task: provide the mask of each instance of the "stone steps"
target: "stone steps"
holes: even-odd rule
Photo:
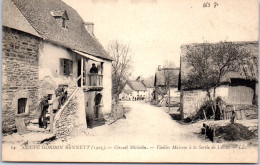
[[[75,86],[67,89],[68,94],[68,98],[70,96],[77,87]]]
[[[27,125],[27,131],[32,132],[50,132],[50,113],[48,110],[46,114],[47,120],[47,127],[46,129],[42,128],[39,128],[39,123],[38,119],[35,119],[31,120],[29,125]],[[67,99],[61,107],[61,108],[56,111],[56,113],[54,113],[54,115],[65,106],[67,106],[66,103],[66,101],[67,103],[69,98],[77,88],[76,86],[74,87],[68,88],[67,90],[68,94]]]
[[[31,123],[26,127],[28,132],[38,132],[45,133],[43,132],[49,133],[50,131],[50,127],[48,122],[48,125],[46,129],[42,128],[39,128],[39,124],[38,123],[36,124]]]

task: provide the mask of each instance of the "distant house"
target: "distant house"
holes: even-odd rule
[[[135,81],[131,81],[127,82],[119,96],[119,99],[124,100],[129,100],[130,97],[130,100],[144,100],[146,96],[147,90],[145,86],[142,82],[143,81],[137,80],[133,80]],[[126,95],[128,96],[125,96]]]
[[[241,67],[240,72],[228,72],[221,80],[221,85],[216,88],[216,97],[220,96],[228,105],[235,105],[239,106],[244,105],[250,105],[257,104],[258,96],[258,42],[234,42],[238,45],[239,49],[245,49],[249,51],[253,55],[255,59],[251,61],[252,65],[250,68],[246,66]],[[181,87],[181,109],[182,117],[186,118],[194,114],[199,109],[203,102],[207,99],[207,95],[206,91],[205,91],[200,88],[194,88],[192,85],[188,86],[184,86],[182,83],[186,78],[187,73],[189,72],[189,68],[184,59],[188,50],[195,50],[203,44],[190,44],[188,45],[181,45],[181,77],[180,81]]]
[[[165,96],[163,95],[168,95],[169,93],[168,87],[166,81],[166,75],[164,70],[159,70],[161,71],[156,71],[155,76],[154,82],[155,92],[155,96],[156,104]],[[176,70],[171,70],[167,71],[170,72],[170,79],[169,77],[170,85],[170,95],[172,99],[170,100],[175,100],[179,102],[180,93],[178,90],[178,83],[179,75],[179,71],[178,69]]]
[[[134,100],[133,99],[133,95],[132,94],[133,90],[127,85],[125,87],[119,95],[119,100],[130,101]]]
[[[65,87],[68,93],[68,97],[79,97],[75,100],[80,108],[70,115],[77,115],[76,119],[86,124],[83,127],[103,119],[103,114],[110,113],[112,100],[112,82],[111,78],[112,74],[112,59],[106,52],[98,41],[93,35],[93,24],[84,22],[77,12],[72,8],[60,0],[4,0],[2,14],[3,33],[2,60],[2,121],[3,131],[9,132],[16,129],[15,119],[22,118],[27,123],[36,118],[35,114],[40,101],[44,96],[48,96],[50,102],[55,101],[56,96],[55,91],[60,87]],[[66,120],[69,113],[67,108],[59,109],[56,106],[58,113],[54,114],[56,122],[62,122],[61,119]],[[90,69],[93,63],[98,67],[98,73],[90,73]],[[68,122],[63,120],[63,124],[71,124]],[[55,109],[54,102],[52,107]]]
[[[152,79],[146,79],[142,81],[144,85],[145,86],[147,91],[146,94],[145,100],[148,101],[152,101],[150,100],[154,99],[154,89],[155,91],[154,84],[154,80]]]

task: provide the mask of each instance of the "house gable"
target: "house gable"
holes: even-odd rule
[[[19,10],[13,3],[11,0],[4,0],[2,4],[2,25],[10,28],[19,30],[33,35],[38,37],[42,37],[41,36],[31,25],[28,21]]]

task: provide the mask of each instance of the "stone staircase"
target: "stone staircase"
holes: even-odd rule
[[[34,132],[49,133],[50,131],[50,110],[48,110],[46,114],[47,120],[47,128],[45,129],[46,128],[41,128],[39,127],[39,123],[38,119],[35,119],[29,121],[31,122],[27,125],[26,129],[27,127],[27,132]],[[56,113],[57,115],[57,111],[58,112],[62,109],[64,109],[65,105],[66,107],[69,101],[69,99],[73,93],[78,87],[76,86],[74,86],[67,89],[67,91],[68,93],[67,98],[63,105],[57,110],[54,110],[54,117]]]
[[[67,89],[68,95],[69,98],[73,92],[74,92],[76,88],[79,88],[76,86],[72,86],[74,87],[71,87]]]
[[[27,125],[27,132],[34,132],[49,133],[50,131],[50,123],[48,119],[47,121],[47,126],[46,130],[45,128],[40,128],[39,125],[38,119],[34,119],[30,121],[29,125]],[[49,116],[46,117],[49,118]]]
[[[86,117],[85,110],[84,94],[83,90],[78,89],[74,94],[73,92],[73,97],[68,101],[66,106],[57,113],[54,119],[54,128],[55,134],[57,138],[63,140],[61,141],[65,141],[82,133],[84,133],[87,129]]]

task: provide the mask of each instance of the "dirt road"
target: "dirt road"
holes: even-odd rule
[[[199,139],[197,135],[199,131],[201,123],[185,125],[179,123],[171,119],[170,115],[165,112],[165,108],[156,107],[140,101],[135,102],[123,102],[122,105],[129,107],[127,112],[125,113],[126,119],[121,119],[110,125],[105,125],[89,129],[85,133],[72,138],[65,142],[58,139],[50,143],[35,146],[42,149],[27,149],[28,152],[23,152],[25,148],[19,148],[12,150],[13,144],[5,144],[1,146],[5,148],[4,156],[15,155],[21,159],[18,160],[27,160],[33,155],[37,160],[60,161],[104,162],[224,162],[256,162],[258,154],[257,147],[244,148],[242,142],[234,143],[242,148],[232,148],[223,143],[213,143],[207,140]]]
[[[125,102],[121,103],[126,107],[129,107],[130,111],[125,113],[126,119],[121,119],[110,125],[103,126],[94,128],[88,132],[95,136],[99,136],[110,140],[129,144],[130,143],[138,143],[142,144],[146,143],[150,144],[159,143],[165,144],[180,143],[185,143],[189,142],[196,143],[202,142],[192,132],[185,129],[186,127],[181,125],[175,121],[171,119],[170,115],[164,112],[163,108],[153,106],[142,101],[135,101],[131,102]]]

